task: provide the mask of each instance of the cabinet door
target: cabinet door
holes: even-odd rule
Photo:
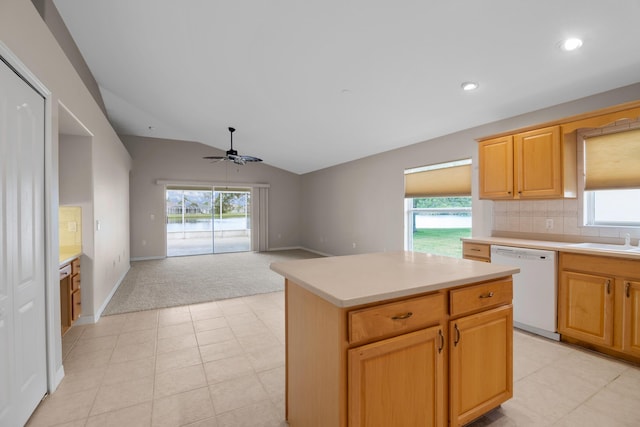
[[[479,142],[479,173],[480,199],[513,199],[513,191],[514,165],[513,146],[512,135]]]
[[[563,197],[562,156],[562,151],[559,125],[532,131],[516,134],[514,138],[515,163],[514,168],[516,198],[538,198],[556,196]]]
[[[625,281],[624,284],[623,334],[623,351],[629,354],[640,357],[640,282],[636,281]]]
[[[512,359],[513,339],[513,309],[511,304],[451,321],[449,330],[450,338],[450,418],[452,427],[463,425],[489,411],[512,397],[513,393]]]
[[[571,337],[596,344],[611,346],[613,342],[613,297],[614,279],[610,277],[566,271],[562,271],[560,276],[558,306],[558,331]]]
[[[375,427],[445,426],[444,407],[444,368],[443,357],[444,337],[440,325],[358,347],[348,351],[349,377],[348,383],[349,427],[362,426]]]

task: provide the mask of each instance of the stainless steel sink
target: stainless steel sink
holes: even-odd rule
[[[580,243],[570,244],[567,246],[572,247],[581,248],[602,250],[609,251],[636,252],[640,253],[640,248],[635,246],[629,246],[622,244],[615,244],[593,243],[588,242],[584,243]]]

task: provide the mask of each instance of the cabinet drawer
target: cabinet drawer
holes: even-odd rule
[[[72,268],[72,273],[70,274],[79,274],[80,272],[80,260],[81,259],[77,258],[73,260],[71,264]]]
[[[450,312],[451,316],[456,316],[471,312],[480,310],[495,306],[511,303],[513,295],[512,283],[512,279],[505,279],[453,290],[450,293]]]
[[[77,320],[80,315],[81,311],[81,292],[82,291],[78,290],[71,294],[71,321],[74,322]]]
[[[463,257],[471,259],[483,259],[490,260],[490,245],[485,244],[471,243],[467,242],[463,242]]]
[[[438,323],[446,316],[446,299],[444,293],[434,294],[352,311],[348,313],[348,328],[349,342],[352,343],[376,338],[404,333]]]
[[[80,274],[78,274],[73,276],[72,277],[71,286],[71,290],[72,292],[76,290],[80,289],[80,284],[81,280],[80,278]]]

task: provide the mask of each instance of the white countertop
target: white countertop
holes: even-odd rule
[[[69,263],[76,258],[80,257],[82,253],[82,249],[81,246],[65,246],[59,248],[59,263],[60,267],[64,266],[64,265]]]
[[[306,289],[339,307],[348,307],[439,290],[451,287],[503,277],[518,273],[518,268],[416,252],[400,251],[355,255],[277,262],[271,264],[271,269]]]
[[[575,242],[568,242],[548,241],[501,237],[473,237],[460,239],[463,241],[494,245],[498,245],[527,248],[549,250],[576,253],[590,255],[606,256],[622,258],[635,259],[640,260],[640,252],[633,251],[633,252],[624,251],[606,250],[591,248],[577,247],[573,246]]]

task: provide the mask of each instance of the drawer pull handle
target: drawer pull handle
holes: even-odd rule
[[[444,347],[444,336],[441,329],[440,331],[439,329],[438,333],[440,338],[440,345],[438,349],[438,353],[441,353]]]
[[[475,251],[479,252],[481,250],[478,248],[470,248],[471,251]]]
[[[491,298],[494,296],[494,292],[490,292],[486,294],[481,294],[479,297],[480,299]]]
[[[408,312],[406,313],[401,315],[397,315],[392,317],[393,320],[404,320],[410,318],[413,314],[412,312]]]

